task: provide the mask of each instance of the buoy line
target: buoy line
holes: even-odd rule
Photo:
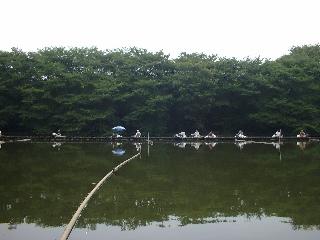
[[[67,240],[74,226],[82,211],[86,206],[89,201],[93,195],[101,186],[108,178],[120,168],[127,163],[135,158],[141,154],[141,152],[139,152],[139,153],[121,163],[114,168],[103,178],[100,181],[92,190],[87,196],[84,201],[83,201],[67,226],[61,238],[61,240]]]

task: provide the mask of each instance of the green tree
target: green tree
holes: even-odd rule
[[[0,52],[0,117],[0,127],[5,131],[18,132],[22,132],[26,131],[25,127],[21,123],[21,119],[19,115],[19,110],[21,106],[22,102],[21,87],[28,81],[33,81],[33,72],[36,70],[32,68],[33,64],[33,59],[21,50],[13,47],[11,52]]]
[[[174,109],[172,109],[171,113],[174,118],[173,126],[178,130],[192,129],[196,130],[197,129],[201,131],[208,131],[214,124],[212,121],[212,116],[214,113],[214,108],[218,87],[218,81],[215,77],[215,62],[217,58],[215,55],[209,56],[202,54],[192,53],[194,54],[181,53],[178,59],[175,60],[175,73],[172,78],[174,89],[175,104],[173,105]]]
[[[320,128],[319,116],[320,110],[318,105],[320,90],[319,84],[320,68],[319,64],[320,54],[320,48],[318,44],[315,46],[305,46],[292,48],[290,54],[282,57],[273,62],[269,61],[264,64],[265,71],[263,73],[267,81],[261,89],[261,93],[257,107],[259,111],[250,115],[253,119],[263,125],[282,128],[290,132],[296,132],[303,128],[313,133],[319,132]]]
[[[169,106],[172,99],[171,93],[167,91],[169,85],[168,76],[174,64],[169,60],[169,56],[162,52],[158,52],[154,54],[150,53],[143,49],[132,48],[130,49],[125,49],[119,52],[112,52],[117,56],[115,78],[115,89],[113,93],[113,97],[117,111],[117,116],[122,122],[128,126],[129,130],[140,129],[144,132],[151,132],[154,134],[164,134],[167,130],[167,124],[170,118],[169,111]]]

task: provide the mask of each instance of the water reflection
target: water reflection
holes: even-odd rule
[[[272,144],[276,149],[280,151],[281,149],[281,145],[283,145],[283,142],[272,142]]]
[[[260,144],[271,145],[276,148],[280,153],[281,151],[281,147],[283,144],[283,142],[259,142],[242,140],[238,140],[233,143],[241,150],[242,150],[245,145],[254,144]],[[189,145],[197,150],[201,147],[200,146],[204,144],[205,145],[212,149],[219,143],[217,142],[201,142],[197,141],[199,142],[174,142],[173,145],[182,148],[186,148],[187,145]],[[307,147],[310,143],[311,142],[297,142],[297,146],[299,146],[302,150]]]
[[[112,153],[116,155],[117,156],[121,156],[127,151],[123,148],[118,147],[120,146],[124,143],[118,142],[113,142],[111,143],[113,148]],[[137,152],[140,152],[141,151],[142,143],[140,142],[135,142],[131,144],[134,146],[135,146]],[[154,143],[149,142],[151,146]]]
[[[294,143],[248,143],[241,152],[234,142],[216,144],[201,142],[197,149],[190,142],[171,144],[154,142],[149,159],[143,151],[142,157],[129,163],[106,182],[93,197],[79,219],[76,228],[71,234],[70,239],[104,239],[107,231],[109,239],[147,239],[150,233],[159,232],[159,236],[177,239],[196,239],[195,233],[200,231],[204,239],[212,239],[212,228],[217,233],[221,230],[221,237],[237,234],[237,228],[243,235],[243,239],[255,239],[257,225],[269,232],[267,239],[274,239],[271,229],[282,228],[284,239],[313,239],[305,232],[291,232],[306,229],[319,239],[320,216],[318,210],[320,191],[318,187],[320,166],[320,143],[311,143],[303,151]],[[9,236],[19,233],[22,237],[5,237],[5,239],[22,239],[24,235],[36,232],[40,240],[44,233],[50,239],[58,239],[79,205],[92,188],[92,183],[97,182],[108,172],[120,162],[112,151],[116,148],[125,149],[127,158],[134,156],[144,143],[137,143],[116,144],[104,143],[65,143],[59,152],[52,148],[52,144],[36,143],[5,144],[0,152],[1,167],[2,171],[0,184],[1,194],[0,202],[3,207],[0,214],[0,226],[4,235]],[[276,150],[280,151],[281,146],[282,161],[278,160]],[[56,233],[51,233],[52,229],[57,229]],[[169,235],[170,230],[175,236]],[[214,147],[214,151],[209,150]]]
[[[142,143],[140,142],[136,142],[132,144],[135,146],[135,147],[137,151],[137,152],[141,152]]]
[[[235,145],[237,145],[241,151],[245,145],[252,144],[260,144],[271,145],[276,148],[276,149],[280,151],[281,149],[281,145],[283,145],[283,142],[263,142],[247,141],[235,141]]]
[[[217,142],[210,142],[206,143],[208,142],[204,143],[211,149],[213,149],[217,144]]]
[[[112,148],[115,148],[120,146],[123,144],[120,142],[111,142]]]
[[[54,142],[52,145],[53,148],[57,148],[59,151],[62,144],[61,142]]]
[[[115,148],[112,150],[113,154],[116,154],[114,155],[119,156],[123,155],[126,151],[124,149],[120,148]]]
[[[310,142],[306,141],[302,141],[304,142],[297,142],[297,146],[299,146],[302,150],[306,148]]]
[[[189,144],[197,150],[199,149],[202,144],[202,142],[192,142]]]
[[[175,146],[177,146],[181,148],[185,148],[187,144],[186,142],[176,142],[172,144]]]
[[[244,145],[251,144],[252,142],[252,141],[238,140],[239,141],[235,141],[235,145],[237,145],[241,151],[243,149]]]
[[[17,224],[8,224],[8,229],[10,230],[17,229]]]
[[[116,156],[121,156],[127,151],[119,146],[123,145],[122,144],[121,142],[111,142],[112,148],[112,153]]]
[[[205,145],[209,147],[211,149],[213,149],[217,144],[217,142],[201,142],[197,141],[199,142],[174,142],[173,145],[181,148],[186,148],[187,145],[189,145],[197,150],[199,149],[201,145]]]

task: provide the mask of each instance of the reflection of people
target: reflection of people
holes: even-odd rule
[[[212,149],[213,149],[217,143],[213,142],[207,144],[211,150]]]
[[[141,137],[141,133],[138,129],[134,137],[139,138]]]
[[[177,146],[181,148],[185,148],[187,144],[186,142],[181,142],[177,143],[174,143],[174,146]]]
[[[241,150],[245,144],[245,142],[235,142],[235,143],[240,149]]]
[[[306,147],[308,143],[306,142],[297,142],[297,144],[302,150]]]
[[[62,144],[61,142],[54,142],[52,146],[55,148],[56,146],[58,149],[59,151]]]
[[[139,152],[141,151],[142,144],[140,143],[134,143],[134,144],[138,153]]]
[[[115,148],[121,145],[122,145],[122,143],[116,142],[112,142],[111,145],[112,143],[112,148]]]
[[[197,151],[202,143],[196,142],[192,142],[194,143],[189,144],[196,149]]]
[[[273,146],[278,150],[280,150],[280,145],[283,143],[277,142],[276,143],[272,143]]]

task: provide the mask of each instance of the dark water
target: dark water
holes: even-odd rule
[[[216,239],[320,239],[320,142],[312,142],[300,146],[293,142],[284,142],[278,150],[277,145],[258,143],[248,143],[241,147],[232,142],[207,145],[162,143],[155,142],[153,145],[141,144],[141,156],[128,163],[104,183],[88,204],[70,235],[69,239]],[[136,145],[127,142],[116,147],[109,143],[63,143],[59,146],[53,146],[53,143],[3,143],[0,150],[0,188],[1,192],[0,239],[60,239],[67,225],[80,204],[99,181],[116,166],[137,153]]]

